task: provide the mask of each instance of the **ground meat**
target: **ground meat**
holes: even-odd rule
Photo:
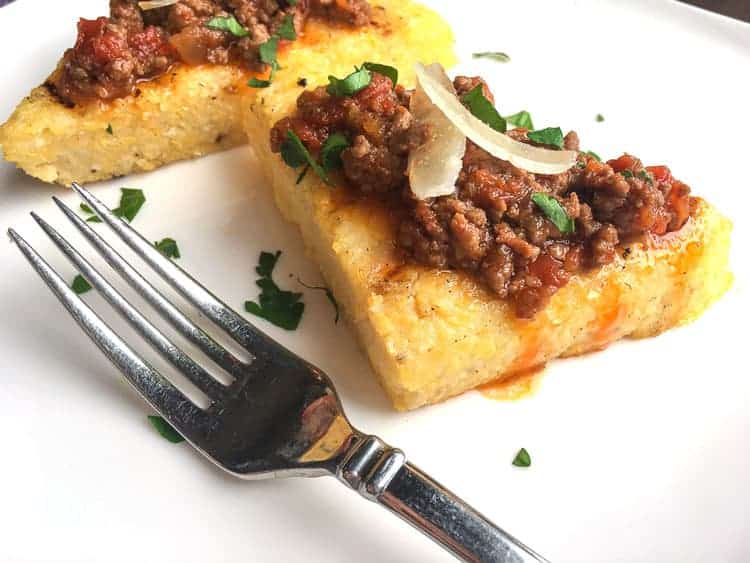
[[[493,156],[468,140],[455,194],[427,200],[416,200],[407,185],[406,166],[410,149],[422,142],[420,132],[408,110],[409,93],[375,72],[370,85],[351,97],[332,97],[322,87],[299,96],[296,114],[277,122],[271,133],[272,150],[279,151],[288,131],[292,129],[315,155],[331,133],[344,133],[352,144],[342,153],[342,176],[349,189],[378,197],[394,207],[394,215],[400,220],[395,243],[419,263],[438,268],[454,268],[475,275],[498,297],[508,299],[519,318],[530,318],[543,308],[553,294],[577,272],[611,263],[617,256],[620,243],[646,234],[660,235],[680,228],[689,217],[691,202],[689,186],[674,179],[665,166],[645,167],[631,154],[604,163],[587,153],[579,153],[577,164],[560,175],[539,175],[530,173]],[[562,233],[530,197],[542,192],[557,200],[575,224],[574,233]],[[459,97],[481,84],[487,98],[493,99],[485,83],[479,77],[457,77],[453,83]],[[563,138],[566,150],[579,151],[579,136],[572,131]],[[526,129],[514,129],[507,134],[520,142],[528,142]]]
[[[291,15],[296,32],[300,33],[308,16],[312,14],[333,21],[359,26],[369,23],[370,7],[366,0],[242,0],[182,0],[170,6],[143,11],[136,0],[110,0],[110,17],[79,21],[76,45],[65,52],[60,68],[49,84],[63,100],[69,103],[83,103],[92,99],[112,99],[132,94],[138,82],[158,77],[176,63],[197,64],[205,63],[220,64],[236,63],[254,71],[264,71],[267,65],[260,60],[259,47],[270,39],[286,19]],[[237,37],[228,32],[209,29],[205,24],[211,17],[234,16],[249,32],[248,37]]]

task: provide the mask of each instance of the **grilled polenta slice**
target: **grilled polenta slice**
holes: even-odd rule
[[[679,231],[624,247],[611,264],[574,276],[532,320],[519,319],[508,302],[499,298],[469,274],[419,266],[405,259],[395,246],[397,222],[388,208],[372,199],[356,198],[342,189],[331,188],[311,173],[297,186],[298,172],[288,167],[266,142],[255,147],[282,214],[299,226],[311,257],[316,260],[396,409],[404,410],[434,403],[483,384],[538,366],[556,357],[574,355],[601,348],[622,337],[644,338],[695,319],[728,288],[732,280],[728,268],[730,223],[705,201],[696,199],[692,216]],[[251,102],[244,122],[251,138],[262,138],[278,120],[294,112],[296,95],[289,91],[270,92],[263,103]],[[367,55],[369,60],[383,59],[403,71],[409,68],[377,48]],[[306,61],[308,66],[325,68],[329,61],[323,58],[317,63]]]
[[[67,185],[74,181],[81,183],[103,180],[132,173],[152,170],[172,161],[197,157],[246,143],[246,137],[240,124],[240,98],[247,80],[246,72],[234,66],[190,66],[180,65],[166,75],[139,85],[140,94],[106,102],[96,101],[80,106],[68,107],[45,85],[36,88],[22,101],[8,120],[0,129],[0,144],[5,160],[12,162],[28,174],[43,181]]]
[[[247,139],[243,129],[240,99],[264,99],[283,94],[293,98],[301,91],[297,81],[304,77],[317,82],[328,71],[349,71],[353,66],[378,55],[381,59],[404,63],[408,67],[421,58],[453,63],[453,38],[448,26],[437,14],[417,4],[395,0],[372,1],[373,23],[362,28],[336,27],[313,19],[308,22],[302,35],[290,46],[279,53],[280,69],[270,90],[255,89],[245,86],[251,74],[233,65],[180,66],[158,79],[139,85],[139,94],[107,102],[98,101],[82,106],[66,107],[47,86],[40,86],[22,101],[0,131],[0,147],[6,160],[14,163],[30,175],[45,181],[67,185],[74,181],[85,183],[153,169],[173,161],[201,156],[245,143]],[[266,143],[266,134],[259,138]]]

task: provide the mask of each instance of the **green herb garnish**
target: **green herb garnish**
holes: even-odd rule
[[[133,220],[146,200],[143,191],[139,189],[121,188],[121,197],[119,206],[116,209],[112,210],[115,215],[123,218],[130,222]]]
[[[318,176],[330,185],[330,181],[326,172],[322,166],[317,163],[296,133],[290,129],[287,132],[287,139],[282,143],[281,150],[281,155],[285,163],[293,168],[298,168],[299,166],[306,165],[314,170]],[[297,180],[298,184],[306,172],[306,169]]]
[[[562,234],[569,234],[575,232],[575,223],[573,219],[569,217],[567,213],[560,203],[553,197],[544,193],[539,192],[532,194],[531,201],[540,208],[546,216],[557,228]]]
[[[634,176],[633,172],[630,170],[626,170],[628,169],[621,171],[622,176],[626,178],[633,178]]]
[[[106,132],[111,135],[113,135],[113,129],[111,123],[107,125]]]
[[[337,324],[339,320],[340,316],[340,310],[339,305],[332,292],[330,289],[324,286],[310,286],[301,281],[301,279],[297,278],[298,282],[304,287],[308,289],[324,291],[327,298],[334,308],[335,312],[335,316],[334,323]]]
[[[648,183],[652,185],[653,185],[653,179],[651,175],[645,170],[642,170],[638,172],[638,177],[639,177]]]
[[[271,66],[271,76],[273,76],[273,72],[281,68],[277,60],[277,56],[279,37],[275,35],[259,47],[259,55],[262,62]]]
[[[259,79],[253,76],[247,83],[248,87],[259,88],[268,88],[271,84],[271,79]]]
[[[534,129],[532,118],[529,112],[525,110],[523,110],[515,114],[508,116],[503,117],[507,122],[512,124],[512,125],[530,130]]]
[[[503,52],[478,52],[472,54],[472,58],[476,59],[480,59],[484,58],[493,60],[497,62],[505,63],[510,62],[510,56]]]
[[[245,301],[245,307],[246,311],[267,320],[273,324],[287,330],[295,330],[300,322],[305,306],[300,300],[303,294],[282,290],[278,287],[271,277],[280,256],[281,250],[275,253],[261,252],[256,270],[261,279],[256,280],[256,285],[262,290],[257,303],[253,301]]]
[[[149,415],[148,419],[151,424],[163,438],[174,444],[183,442],[185,439],[165,420],[160,416],[155,416]]]
[[[297,37],[296,31],[294,25],[294,14],[289,14],[284,17],[281,24],[278,28],[276,34],[282,39],[291,40],[295,40]]]
[[[146,200],[143,191],[139,189],[121,188],[121,196],[119,206],[111,210],[115,216],[125,218],[129,223],[133,220]],[[80,206],[81,210],[90,215],[86,220],[88,222],[98,223],[102,221],[87,204],[81,203]]]
[[[360,68],[355,67],[355,71],[344,78],[340,79],[332,75],[328,75],[329,83],[327,87],[327,92],[332,96],[340,97],[353,95],[365,88],[371,83],[371,72],[364,66]]]
[[[506,121],[498,112],[491,102],[484,96],[483,91],[482,84],[479,84],[461,98],[461,102],[466,105],[473,115],[496,131],[503,133],[506,131],[507,127]]]
[[[600,113],[595,116],[596,123],[597,122],[602,122],[605,120],[604,116]]]
[[[531,460],[530,456],[528,452],[525,448],[521,448],[517,453],[512,463],[514,466],[521,467],[529,467],[531,464]]]
[[[596,153],[593,151],[584,151],[584,154],[586,154],[590,156],[597,161],[600,162],[602,161],[601,157]]]
[[[398,70],[394,67],[377,63],[369,62],[365,62],[362,66],[366,69],[372,72],[376,72],[389,78],[392,82],[394,89],[398,82]]]
[[[228,16],[226,17],[218,16],[210,19],[205,23],[205,27],[214,30],[229,32],[236,37],[242,38],[250,36],[250,32],[243,26],[238,21],[234,16]]]
[[[548,128],[532,131],[528,133],[528,139],[536,143],[553,146],[559,149],[563,149],[564,136],[563,138],[562,130],[558,127],[553,128]]]
[[[78,274],[74,279],[71,285],[71,289],[78,295],[85,293],[92,289],[92,287],[86,279],[82,275]]]
[[[337,132],[329,135],[321,149],[319,157],[320,163],[325,171],[333,170],[342,166],[341,155],[343,150],[350,146],[348,139],[344,134]]]
[[[287,4],[290,6],[296,6],[298,2],[298,0],[287,0]]]
[[[170,258],[178,259],[181,257],[178,246],[175,240],[171,238],[165,238],[160,241],[154,242],[154,246],[167,257]]]

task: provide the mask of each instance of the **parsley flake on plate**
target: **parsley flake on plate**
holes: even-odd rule
[[[504,63],[510,62],[510,58],[509,55],[503,52],[498,52],[478,52],[472,54],[472,58],[477,59],[488,59]]]
[[[121,188],[121,196],[119,206],[111,210],[115,216],[125,218],[129,223],[133,220],[140,210],[146,200],[143,191],[139,189]],[[80,208],[83,212],[91,215],[85,219],[88,222],[100,223],[101,219],[95,215],[92,209],[84,203],[80,203]]]
[[[312,286],[305,284],[300,278],[296,278],[299,284],[308,289],[315,290],[319,290],[324,292],[327,298],[334,308],[335,316],[334,323],[337,324],[340,318],[340,309],[339,305],[332,292],[328,287],[322,286]]]
[[[154,246],[164,255],[169,258],[178,259],[181,257],[179,249],[177,244],[175,240],[171,238],[167,237],[159,241],[154,242]]]
[[[305,305],[300,300],[303,294],[284,290],[281,290],[272,278],[272,273],[281,254],[281,250],[275,253],[261,252],[256,270],[260,277],[255,283],[261,290],[257,303],[253,301],[245,301],[245,311],[265,319],[278,327],[288,330],[295,330],[298,326],[304,311]]]
[[[327,87],[327,92],[332,96],[342,97],[347,96],[351,96],[365,88],[370,84],[372,78],[371,73],[365,66],[359,68],[355,67],[355,71],[342,79],[336,77],[332,75],[328,75],[329,83]]]
[[[504,119],[509,123],[517,127],[524,128],[530,130],[534,129],[532,118],[529,112],[525,110],[523,110],[515,114],[509,116],[505,116]]]
[[[512,464],[517,467],[529,467],[531,464],[531,458],[528,452],[525,448],[521,448],[517,453],[513,460]]]
[[[529,140],[540,144],[553,146],[558,149],[562,149],[564,140],[562,131],[558,126],[553,128],[547,128],[529,132],[527,136]]]
[[[483,85],[480,83],[467,93],[461,97],[461,101],[470,111],[473,115],[496,131],[503,133],[507,130],[506,120],[501,116],[491,102],[483,95]]]
[[[148,419],[151,424],[163,438],[174,444],[183,442],[185,439],[164,419],[161,416],[149,415]]]
[[[575,222],[567,213],[560,203],[553,197],[544,193],[538,192],[531,195],[532,202],[540,208],[545,215],[557,228],[562,234],[569,234],[575,232]]]
[[[250,33],[233,15],[225,17],[219,16],[211,18],[205,23],[205,27],[214,30],[229,32],[236,37],[242,38],[250,36]]]
[[[71,284],[71,288],[75,293],[79,295],[89,291],[93,288],[86,279],[78,273]]]
[[[600,113],[595,116],[595,121],[598,122],[602,122],[605,120],[604,116]]]

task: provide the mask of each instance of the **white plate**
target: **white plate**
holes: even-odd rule
[[[694,324],[650,340],[623,343],[598,354],[551,364],[536,396],[516,402],[494,402],[473,391],[441,405],[401,414],[392,411],[346,327],[332,324],[332,309],[321,292],[304,291],[307,311],[299,329],[291,334],[253,318],[264,330],[332,375],[354,423],[404,449],[410,458],[494,520],[555,562],[750,561],[750,447],[750,380],[745,348],[748,313],[748,166],[750,26],[670,2],[636,1],[433,2],[454,24],[464,72],[488,76],[502,112],[530,109],[537,124],[577,129],[585,147],[611,158],[626,149],[650,163],[668,163],[675,173],[737,221],[734,244],[736,283],[727,296]],[[146,422],[147,409],[69,319],[12,245],[3,243],[0,340],[0,456],[0,561],[214,561],[416,561],[449,560],[440,550],[400,521],[329,479],[245,483],[224,475],[185,446],[169,445]],[[231,152],[96,186],[97,195],[114,204],[121,185],[143,188],[148,200],[134,225],[152,239],[171,236],[179,241],[185,267],[237,308],[256,295],[254,269],[259,250],[284,250],[277,277],[282,286],[296,287],[292,273],[313,284],[320,281],[314,264],[305,258],[297,231],[281,220],[245,147]],[[105,12],[105,1],[51,2],[20,0],[0,10],[3,89],[0,117],[44,77],[73,38],[75,17]],[[74,270],[51,247],[26,213],[33,208],[80,243],[49,199],[54,193],[77,206],[72,194],[38,183],[0,162],[0,226],[14,226],[71,278]],[[471,51],[503,50],[513,58],[509,64],[470,60]],[[534,461],[528,470],[510,464],[519,447],[527,447]]]

